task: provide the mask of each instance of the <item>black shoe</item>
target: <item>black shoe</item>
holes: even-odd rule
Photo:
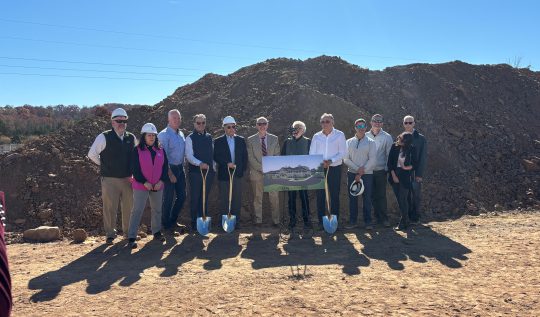
[[[137,247],[137,243],[135,238],[129,238],[128,242],[128,246],[133,249],[136,249]]]
[[[112,237],[108,237],[106,240],[106,244],[108,245],[112,245],[114,241],[114,238]]]
[[[158,231],[158,232],[155,233],[153,239],[158,241],[163,242],[165,241],[165,238],[162,234],[162,233]]]

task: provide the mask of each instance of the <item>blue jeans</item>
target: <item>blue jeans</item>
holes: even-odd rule
[[[361,178],[363,182],[364,186],[364,191],[362,195],[363,203],[363,216],[365,225],[371,225],[372,221],[371,214],[372,201],[373,175],[371,174],[364,174]],[[349,200],[350,218],[349,220],[350,224],[356,224],[358,215],[358,196],[353,196],[349,194]],[[348,185],[347,189],[349,189],[352,183],[354,182],[356,174],[347,171]]]
[[[164,229],[170,229],[175,225],[178,217],[183,206],[186,196],[185,174],[182,165],[170,165],[171,170],[178,182],[172,184],[169,180],[165,181],[164,193],[163,194],[162,221]],[[176,193],[176,200],[175,196]]]

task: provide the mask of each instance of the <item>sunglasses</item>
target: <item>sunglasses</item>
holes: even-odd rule
[[[259,126],[264,126],[268,124],[265,122],[261,122],[256,124]]]
[[[414,122],[403,122],[404,125],[410,125],[414,124]]]
[[[225,129],[236,129],[236,126],[234,125],[230,125],[225,127],[227,128]]]
[[[370,122],[375,123],[383,123],[383,120],[373,120]]]
[[[333,121],[329,120],[321,120],[320,123],[323,124],[329,124]]]
[[[359,124],[354,126],[358,129],[365,129],[366,128],[366,124]]]
[[[119,120],[112,120],[119,124],[127,124],[128,122],[128,120],[123,120],[117,119]]]
[[[202,122],[196,122],[197,125],[204,125],[207,123],[204,121]]]

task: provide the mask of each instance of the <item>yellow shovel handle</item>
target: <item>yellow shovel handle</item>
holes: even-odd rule
[[[228,204],[229,202],[228,209],[228,217],[230,217],[231,213],[232,196],[233,188],[233,182],[234,176],[236,169],[236,165],[232,170],[233,170],[232,173],[230,168],[227,168],[229,175],[229,199]]]
[[[329,196],[328,184],[327,177],[328,179],[328,174],[330,167],[328,167],[325,172],[325,192],[326,198],[327,212],[327,216],[330,217],[331,217],[330,207],[330,203]]]
[[[203,173],[203,169],[199,168],[200,170],[201,175],[202,179],[202,216],[203,220],[206,220],[206,178],[209,172],[209,168],[208,170],[207,168],[205,173]]]

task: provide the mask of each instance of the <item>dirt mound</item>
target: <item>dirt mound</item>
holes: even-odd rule
[[[385,114],[385,130],[394,136],[402,130],[401,119],[406,113],[415,116],[418,130],[427,136],[428,144],[428,162],[423,193],[425,210],[428,217],[441,219],[498,208],[523,208],[536,204],[540,198],[540,73],[504,65],[473,65],[457,62],[433,65],[417,64],[388,68],[383,71],[371,71],[350,64],[338,58],[324,56],[306,60],[274,59],[243,68],[228,76],[209,74],[192,84],[182,87],[153,107],[135,108],[130,113],[129,131],[137,132],[144,122],[153,122],[160,128],[165,127],[167,111],[174,108],[181,109],[185,121],[183,127],[191,129],[190,117],[197,113],[206,113],[210,132],[216,136],[221,133],[220,120],[226,115],[233,115],[238,122],[240,135],[248,136],[255,132],[254,119],[262,114],[271,120],[270,131],[284,139],[288,125],[297,119],[306,122],[309,137],[319,128],[318,119],[323,112],[332,112],[336,118],[336,127],[344,131],[348,137],[353,136],[352,123],[356,117],[368,118],[375,113]],[[101,228],[101,202],[97,168],[85,156],[95,136],[108,127],[108,117],[104,114],[81,121],[75,126],[44,137],[15,152],[0,157],[0,189],[6,191],[9,211],[8,222],[18,229],[44,224],[61,226],[65,229],[82,227],[94,230]],[[243,211],[250,214],[250,189],[247,185]],[[345,217],[348,204],[343,183],[341,205]],[[219,213],[213,196],[209,210]],[[389,201],[394,205],[394,197],[390,194]]]

